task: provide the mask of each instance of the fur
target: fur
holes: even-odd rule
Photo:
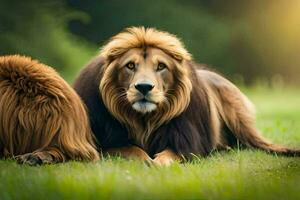
[[[78,96],[72,88],[51,68],[27,57],[15,55],[0,57],[0,156],[9,157],[17,157],[20,163],[36,164],[62,162],[69,159],[93,161],[99,159],[92,136],[87,115],[83,104]]]
[[[255,127],[255,114],[253,105],[246,96],[241,93],[239,89],[226,79],[215,73],[202,68],[192,60],[191,56],[177,37],[171,34],[151,28],[133,27],[113,37],[102,49],[99,56],[92,60],[83,70],[75,82],[74,87],[87,106],[92,130],[99,142],[99,148],[105,151],[114,148],[136,145],[145,151],[152,158],[164,151],[164,155],[174,155],[170,151],[183,158],[188,159],[195,155],[207,156],[213,150],[236,146],[238,140],[247,146],[285,155],[300,155],[299,150],[294,150],[278,145],[273,144],[265,139]],[[134,111],[127,99],[119,95],[125,91],[117,84],[118,66],[117,59],[132,49],[145,49],[150,48],[158,48],[173,58],[177,66],[172,72],[175,78],[175,84],[173,90],[166,94],[167,101],[155,111],[147,114],[141,114]]]

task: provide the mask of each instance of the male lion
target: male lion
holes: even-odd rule
[[[99,159],[98,153],[94,147],[91,131],[89,125],[88,118],[83,104],[76,93],[53,69],[27,57],[14,55],[16,56],[6,56],[0,57],[0,157],[17,157],[18,163],[25,163],[30,165],[43,164],[62,162],[69,159],[82,160],[95,160]]]
[[[230,82],[216,73],[200,68],[192,60],[191,56],[176,36],[152,28],[132,27],[113,37],[102,49],[99,56],[94,59],[81,73],[74,85],[75,89],[87,105],[92,130],[99,142],[99,146],[105,152],[131,158],[135,158],[161,165],[168,165],[175,161],[182,161],[190,158],[194,155],[207,155],[215,149],[222,149],[235,146],[238,141],[250,147],[254,147],[270,152],[286,155],[300,155],[300,151],[273,144],[264,139],[255,127],[253,106],[246,96],[241,93],[239,89]]]

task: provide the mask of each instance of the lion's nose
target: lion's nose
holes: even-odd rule
[[[153,84],[145,83],[137,83],[139,84],[135,84],[135,88],[144,95],[145,95],[154,88],[154,85]]]

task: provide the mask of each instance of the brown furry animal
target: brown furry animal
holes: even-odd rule
[[[0,157],[16,157],[20,163],[24,163],[32,165],[38,164],[62,162],[68,159],[83,160],[99,160],[98,152],[95,149],[85,109],[79,97],[74,91],[53,69],[27,57],[15,55],[0,57]]]
[[[263,138],[259,131],[255,128],[254,109],[250,101],[230,82],[214,72],[201,68],[193,62],[191,56],[176,36],[152,28],[132,27],[113,37],[102,49],[100,55],[93,60],[81,73],[74,85],[75,89],[87,105],[92,129],[99,142],[99,146],[106,152],[132,158],[136,158],[162,165],[168,165],[176,160],[180,161],[191,158],[193,154],[205,156],[216,149],[222,149],[235,146],[238,140],[245,145],[267,151],[285,155],[300,155],[300,151],[273,144]]]

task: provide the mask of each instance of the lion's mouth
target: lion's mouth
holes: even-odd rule
[[[148,113],[154,111],[157,107],[156,103],[145,98],[144,98],[142,99],[141,99],[133,103],[132,106],[136,111],[143,113]]]
[[[136,102],[145,103],[150,103],[157,104],[157,103],[149,99],[149,98],[144,97],[138,100],[136,100]]]
[[[151,103],[155,103],[151,101],[146,99],[147,98],[142,98],[144,99],[139,100],[139,102],[144,103],[150,102]]]

